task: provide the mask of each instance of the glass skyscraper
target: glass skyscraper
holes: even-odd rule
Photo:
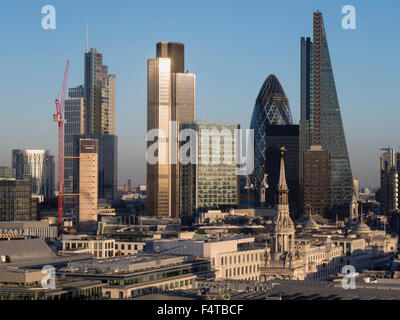
[[[323,22],[322,13],[318,11],[313,13],[313,43],[308,39],[301,39],[301,141],[302,153],[309,145],[318,145],[329,152],[328,209],[341,209],[349,205],[351,201],[353,192],[353,182],[351,169],[344,132],[331,62],[329,52],[326,34]],[[302,162],[303,154],[300,154],[300,163]]]
[[[262,184],[264,177],[264,173],[266,175],[268,138],[268,127],[272,125],[291,125],[293,122],[288,100],[282,87],[275,75],[269,75],[263,84],[256,100],[251,121],[251,127],[254,131],[254,182],[258,187]]]

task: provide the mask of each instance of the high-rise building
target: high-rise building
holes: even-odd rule
[[[301,77],[300,82],[301,90],[300,94],[301,98],[301,113],[299,127],[300,125],[299,158],[299,203],[300,213],[303,213],[304,204],[303,201],[303,166],[304,152],[309,149],[312,144],[312,78],[312,58],[313,54],[312,47],[312,41],[308,36],[307,38],[301,37]]]
[[[156,48],[156,58],[148,59],[148,97],[147,120],[147,130],[157,129],[165,135],[160,141],[166,146],[164,150],[158,150],[159,161],[155,164],[147,163],[147,214],[155,216],[177,217],[179,205],[179,172],[178,145],[179,134],[178,130],[180,122],[193,122],[195,118],[195,75],[188,73],[184,73],[184,44],[175,42],[158,42]],[[150,140],[147,147],[153,144]]]
[[[97,227],[97,217],[98,213],[97,211],[98,197],[97,193],[98,189],[98,144],[97,140],[89,139],[79,139],[79,204],[78,227],[79,232],[88,232],[90,233],[96,231]]]
[[[32,197],[32,179],[30,175],[25,175],[22,180],[11,177],[0,177],[0,221],[20,221],[37,220],[37,202]]]
[[[381,155],[380,160],[380,184],[381,182],[380,194],[381,212],[387,215],[391,214],[399,209],[399,179],[398,154],[391,148],[387,148],[386,152]]]
[[[118,161],[117,157],[118,151],[118,137],[114,135],[90,134],[83,135],[74,135],[73,154],[74,157],[78,157],[80,153],[80,140],[83,139],[97,140],[98,166],[97,164],[98,172],[98,189],[97,193],[99,199],[104,199],[112,201],[117,199],[117,179],[118,169],[117,165]],[[78,183],[80,180],[79,161],[73,158],[74,162],[74,170],[73,168],[74,175],[73,179],[74,183],[73,194],[78,194]]]
[[[28,149],[24,150],[18,149],[14,149],[12,152],[12,167],[15,171],[15,177],[19,180],[24,179],[25,175],[30,175],[32,178],[32,189],[31,193],[44,196],[49,198],[54,196],[55,176],[54,156],[50,155],[48,150],[32,150]]]
[[[252,116],[250,128],[254,130],[254,182],[259,189],[262,184],[266,173],[267,159],[268,127],[272,125],[291,125],[293,122],[288,100],[282,87],[279,81],[275,75],[269,75],[263,84],[257,97]]]
[[[303,212],[309,212],[310,209],[316,215],[324,216],[328,203],[328,192],[329,170],[329,155],[327,150],[323,150],[321,146],[312,146],[304,152],[303,173],[303,202]]]
[[[267,177],[268,187],[265,194],[265,201],[267,205],[274,206],[277,202],[277,188],[279,179],[281,156],[281,149],[283,146],[286,150],[285,157],[285,170],[287,174],[287,184],[290,191],[289,196],[289,201],[290,211],[293,218],[297,218],[299,201],[299,125],[271,125],[267,127],[266,136],[266,149],[265,172],[268,176]]]
[[[64,126],[64,156],[66,157],[64,160],[64,195],[64,207],[65,211],[76,210],[75,203],[77,206],[76,196],[68,196],[68,194],[73,194],[74,192],[73,188],[74,182],[74,159],[70,158],[74,155],[73,151],[74,135],[80,135],[84,134],[85,130],[84,103],[84,85],[79,86],[74,88],[70,88],[68,97],[64,102],[64,113],[66,122]]]
[[[85,101],[85,133],[90,134],[115,134],[115,75],[109,75],[107,66],[103,65],[102,54],[93,48],[85,53],[84,93]]]
[[[301,38],[301,119],[300,123],[301,151],[299,155],[300,168],[304,168],[304,153],[310,145],[320,146],[329,152],[328,209],[343,211],[351,202],[353,191],[353,180],[341,116],[330,57],[325,29],[321,12],[317,11],[313,15],[313,40]],[[300,189],[304,193],[303,187],[304,183],[304,174],[300,171]]]
[[[180,164],[180,192],[179,213],[180,217],[195,215],[198,212],[210,209],[221,209],[233,207],[239,205],[239,181],[236,169],[236,131],[240,126],[236,124],[227,124],[202,121],[194,123],[181,123],[180,130],[189,129],[194,130],[197,134],[197,140],[194,145],[198,146],[194,157],[196,163]]]

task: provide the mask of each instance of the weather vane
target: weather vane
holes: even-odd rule
[[[280,149],[281,151],[281,152],[282,157],[287,150],[283,145]]]

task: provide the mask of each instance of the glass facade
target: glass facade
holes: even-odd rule
[[[14,178],[0,178],[0,221],[22,221],[37,220],[37,204],[35,200],[33,200],[31,196],[32,180],[30,176],[26,176],[21,181]]]
[[[48,150],[28,150],[14,149],[12,152],[12,166],[15,171],[15,177],[18,179],[24,179],[25,175],[30,175],[32,178],[32,189],[31,193],[45,196],[50,198],[54,196],[55,178],[55,171],[54,156],[50,155]]]
[[[340,209],[349,205],[351,201],[353,192],[353,186],[352,173],[347,148],[337,95],[326,35],[321,12],[314,12],[313,66],[313,72],[312,95],[313,99],[312,104],[313,123],[312,128],[312,143],[315,145],[320,145],[329,152],[329,186],[328,207],[331,209]]]
[[[64,126],[64,157],[73,157],[73,149],[74,135],[84,134],[84,90],[82,85],[75,88],[69,88],[69,98],[64,100],[64,111],[66,122]],[[66,158],[64,161],[64,194],[73,194],[74,159]],[[64,195],[64,210],[69,211],[74,209],[75,197]]]
[[[180,216],[188,216],[192,215],[197,211],[204,211],[210,209],[223,209],[238,205],[239,201],[239,184],[238,177],[236,173],[236,135],[235,129],[239,129],[239,125],[235,124],[227,124],[207,122],[204,122],[188,124],[181,124],[180,129],[194,129],[197,133],[197,144],[196,164],[192,164],[180,165]]]
[[[277,187],[279,179],[279,175],[281,158],[281,147],[286,147],[284,166],[285,164],[285,171],[287,174],[287,183],[289,190],[289,202],[290,212],[293,218],[298,215],[299,192],[299,126],[297,125],[271,125],[267,127],[267,134],[268,138],[266,144],[266,154],[265,171],[268,175],[268,186],[265,197],[266,203],[272,206],[277,203],[277,196],[278,192]]]
[[[260,186],[263,182],[267,160],[268,128],[271,125],[291,125],[293,121],[288,100],[282,87],[275,75],[269,75],[265,81],[259,93],[255,104],[251,121],[251,129],[254,129],[254,178],[256,186]]]

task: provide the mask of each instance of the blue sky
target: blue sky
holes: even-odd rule
[[[400,92],[399,88],[400,20],[400,2],[396,0],[376,1],[369,0],[357,1],[308,0],[216,1],[131,1],[126,0],[106,1],[2,0],[0,4],[0,33],[1,51],[0,99],[1,119],[0,165],[11,165],[11,148],[45,148],[57,155],[57,129],[52,120],[55,99],[60,91],[66,60],[70,59],[69,88],[83,83],[83,57],[85,46],[85,25],[89,23],[89,46],[102,51],[104,62],[117,77],[117,134],[119,138],[119,183],[125,183],[129,177],[135,183],[145,183],[146,83],[146,60],[155,56],[155,44],[159,41],[179,41],[185,43],[185,67],[197,76],[196,99],[196,119],[237,122],[246,128],[249,124],[255,99],[264,80],[271,73],[277,75],[289,99],[294,120],[299,121],[300,36],[312,36],[312,12],[318,9],[323,13],[353,174],[359,176],[361,185],[379,185],[379,148],[387,146],[398,147]],[[356,8],[357,30],[344,30],[341,26],[341,8],[348,3]],[[56,30],[41,29],[42,7],[49,4],[56,7]]]

